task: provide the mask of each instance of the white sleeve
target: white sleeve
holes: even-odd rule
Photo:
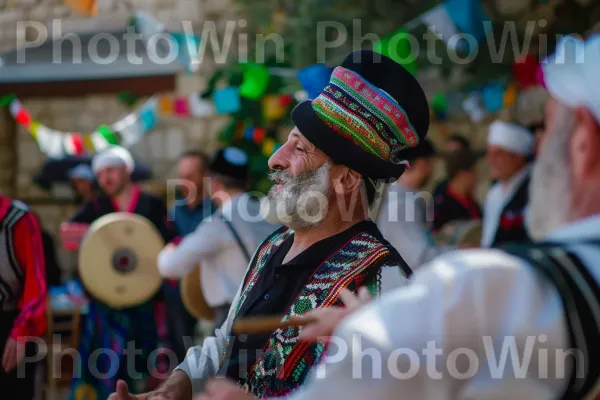
[[[215,335],[205,338],[202,345],[189,348],[185,360],[174,370],[180,370],[186,373],[192,384],[192,391],[194,394],[202,392],[206,381],[216,375],[220,367],[220,360],[227,342],[227,338],[231,330],[235,316],[236,305],[238,304],[243,286],[243,284],[241,284],[230,308],[227,318],[219,329],[215,329]]]
[[[554,286],[543,280],[531,268],[514,257],[495,251],[471,250],[445,255],[417,272],[411,283],[385,295],[347,318],[337,329],[324,362],[316,368],[304,388],[291,396],[292,400],[332,398],[394,400],[400,398],[426,400],[493,400],[514,398],[549,399],[565,388],[569,375],[562,363],[552,356],[557,351],[567,349],[568,335],[560,298]],[[544,348],[550,356],[546,362],[540,362],[538,356]]]
[[[384,294],[406,285],[410,281],[404,275],[403,271],[401,270],[400,266],[387,266],[382,268],[381,273],[381,293]]]
[[[440,254],[451,249],[447,248],[436,247],[429,238],[425,227],[421,224],[415,221],[398,221],[394,222],[389,222],[390,226],[388,229],[391,233],[386,238],[398,251],[403,258],[413,271],[417,270]]]
[[[159,271],[162,276],[166,278],[176,279],[184,276],[191,272],[196,266],[202,262],[202,259],[221,251],[230,240],[229,233],[226,229],[218,229],[223,224],[219,219],[213,218],[212,220],[201,223],[194,232],[184,237],[182,241],[173,249],[164,249],[159,253],[157,261]]]

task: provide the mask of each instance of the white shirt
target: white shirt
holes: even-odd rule
[[[520,186],[527,177],[531,170],[531,166],[526,166],[518,172],[506,182],[498,182],[491,187],[488,193],[484,207],[482,227],[482,236],[481,247],[487,248],[491,247],[498,228],[499,222],[504,208],[511,200]]]
[[[389,186],[382,200],[376,222],[378,227],[384,237],[399,253],[413,271],[417,270],[421,266],[435,257],[446,249],[436,247],[427,230],[426,223],[428,217],[425,205],[426,201],[417,197],[417,193],[409,191],[397,182]],[[431,212],[433,212],[433,204],[431,204]]]
[[[324,374],[318,378],[316,370],[307,385],[291,396],[291,400],[340,398],[356,400],[360,399],[471,400],[523,399],[534,400],[554,399],[566,388],[571,366],[553,356],[560,351],[567,351],[569,343],[565,317],[560,297],[554,285],[539,276],[533,268],[520,259],[494,249],[454,251],[440,257],[418,271],[410,284],[386,295],[350,316],[340,324],[334,336],[346,343],[351,343],[352,338],[362,337],[362,366],[357,360],[361,359],[361,347],[349,345],[345,356],[327,353],[335,362],[325,363]],[[549,239],[565,243],[570,250],[577,254],[593,276],[600,281],[600,250],[587,244],[569,244],[580,239],[600,239],[600,214],[565,226],[550,235]],[[514,362],[522,361],[527,353],[531,356],[528,368],[521,364],[526,375],[515,377],[520,371],[511,369]],[[372,355],[381,360],[381,379],[372,379]],[[502,368],[502,345],[507,351],[512,347],[516,353],[506,353],[506,368]],[[430,363],[423,351],[431,341]],[[400,373],[408,373],[410,379],[398,379]],[[495,348],[486,344],[492,337]],[[470,373],[462,379],[456,373]],[[479,369],[474,361],[466,363],[469,359],[479,361]],[[362,373],[363,379],[352,379]],[[512,343],[519,343],[519,351]]]
[[[163,249],[158,256],[158,269],[163,277],[175,279],[180,278],[190,273],[196,266],[200,265],[201,284],[203,293],[209,306],[214,307],[232,303],[248,267],[248,261],[230,229],[222,218],[222,215],[229,220],[236,230],[250,257],[262,241],[278,227],[267,222],[259,214],[260,204],[245,194],[239,194],[232,197],[218,210],[211,216],[207,218],[190,234],[186,236],[174,250]]]

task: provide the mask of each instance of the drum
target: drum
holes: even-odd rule
[[[132,307],[143,303],[151,299],[160,289],[162,282],[157,266],[157,256],[164,246],[164,241],[155,226],[142,216],[123,212],[106,214],[91,224],[80,245],[78,265],[79,273],[82,282],[91,296],[115,309]]]
[[[183,304],[189,313],[197,319],[208,320],[214,320],[215,314],[213,309],[207,303],[202,291],[201,283],[200,266],[197,266],[194,270],[182,279],[180,287]]]
[[[438,244],[444,246],[448,246],[460,248],[478,248],[481,246],[482,230],[482,225],[480,220],[457,220],[456,221],[452,221],[444,225],[437,236]]]

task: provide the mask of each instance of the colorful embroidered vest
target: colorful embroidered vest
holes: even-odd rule
[[[362,286],[367,286],[373,295],[379,292],[379,284],[380,268],[389,265],[399,266],[404,264],[395,251],[370,234],[365,232],[358,234],[319,266],[295,299],[285,315],[285,319],[322,307],[328,307],[338,303],[340,291],[345,288],[355,291]],[[304,382],[311,368],[317,365],[323,357],[326,349],[326,342],[312,343],[300,342],[298,338],[299,328],[277,329],[268,340],[262,354],[251,367],[246,378],[239,383],[258,398],[284,396],[296,389]],[[272,236],[259,250],[244,281],[245,283],[235,312],[239,312],[248,295],[256,283],[271,254],[288,238],[294,233],[287,228]],[[220,359],[222,365],[226,352],[227,344]]]

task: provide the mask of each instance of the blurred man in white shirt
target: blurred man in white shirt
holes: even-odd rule
[[[218,151],[210,165],[211,198],[219,208],[216,213],[204,220],[195,231],[185,237],[177,246],[169,245],[158,255],[158,265],[160,273],[167,278],[181,278],[200,265],[202,290],[207,302],[215,311],[215,327],[221,326],[226,317],[232,302],[245,275],[250,258],[259,244],[278,227],[264,220],[260,213],[260,203],[245,193],[248,174],[248,157],[241,149],[231,147]]]
[[[489,190],[484,206],[483,217],[482,247],[497,247],[505,243],[530,241],[525,228],[524,214],[528,201],[528,190],[530,179],[530,167],[528,163],[528,157],[534,152],[534,135],[522,126],[497,120],[491,124],[489,130],[486,159],[490,169],[490,177],[497,181]]]
[[[427,226],[433,218],[433,198],[430,193],[422,191],[432,176],[434,159],[436,152],[430,141],[426,140],[413,149],[407,150],[406,157],[411,166],[396,182],[391,184],[383,196],[376,220],[377,225],[383,235],[398,251],[413,271],[439,254],[443,250],[436,248]],[[400,271],[385,270],[382,276],[382,288],[384,292],[399,286],[395,275],[400,276]]]

